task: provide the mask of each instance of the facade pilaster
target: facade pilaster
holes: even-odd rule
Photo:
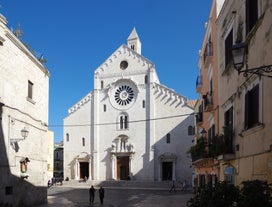
[[[74,168],[75,172],[75,180],[79,180],[79,175],[80,171],[79,162],[77,158],[76,157],[75,164],[75,170]]]

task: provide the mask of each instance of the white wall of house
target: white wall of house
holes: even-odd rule
[[[0,202],[12,204],[14,207],[20,203],[27,205],[31,205],[46,201],[47,197],[46,187],[47,181],[47,170],[48,136],[47,132],[48,116],[49,75],[47,70],[6,26],[7,20],[0,13],[0,101],[2,105],[1,109],[0,136],[1,147],[0,154],[1,158],[0,171]],[[31,161],[27,163],[27,172],[22,174],[20,161],[24,160],[26,157]],[[22,138],[20,131],[25,128],[29,133],[25,140],[15,142],[17,139]],[[29,81],[32,85],[32,98],[28,94],[28,89]],[[22,176],[28,176],[28,178],[22,178]]]

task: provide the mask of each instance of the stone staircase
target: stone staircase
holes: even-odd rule
[[[89,180],[85,182],[80,182],[77,180],[72,180],[68,181],[63,181],[63,186],[77,187],[81,187],[88,188],[92,185],[96,187],[102,186],[106,188],[116,188],[135,189],[147,189],[166,190],[170,190],[170,189],[172,185],[172,181],[148,181],[122,180],[115,181],[115,180],[100,181],[94,180]],[[181,190],[183,185],[179,182],[175,182],[176,191],[177,190]]]

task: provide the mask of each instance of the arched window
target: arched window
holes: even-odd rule
[[[128,129],[129,120],[128,119],[128,115],[126,114],[121,114],[119,117],[118,121],[119,127],[118,128],[119,130],[123,130]]]
[[[69,142],[69,135],[70,134],[66,133],[66,141]]]
[[[83,136],[82,141],[82,146],[85,146],[85,138]]]
[[[143,108],[145,108],[145,100],[143,100],[142,105]]]
[[[170,136],[171,138],[170,133],[168,133],[166,137],[166,143],[168,143],[169,145],[170,141]]]
[[[104,87],[104,83],[105,82],[101,81],[101,89],[105,88]]]

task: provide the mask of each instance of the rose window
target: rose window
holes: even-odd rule
[[[129,104],[130,104],[130,101],[131,103],[134,97],[134,92],[132,88],[130,86],[126,85],[122,85],[120,86],[116,89],[114,97],[116,102],[120,105],[125,106]]]

